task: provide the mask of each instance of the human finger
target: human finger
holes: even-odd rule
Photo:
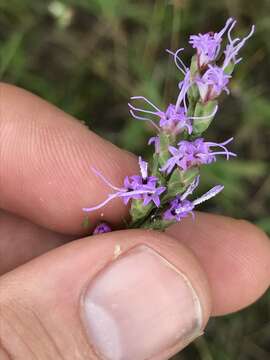
[[[124,177],[137,171],[137,162],[134,156],[99,137],[69,115],[26,91],[6,84],[0,84],[1,113],[0,118],[0,141],[1,145],[0,160],[0,185],[1,191],[0,208],[24,217],[40,225],[55,231],[70,234],[83,234],[82,222],[84,218],[83,208],[97,203],[107,197],[109,189],[91,170],[91,165],[101,172],[116,185],[121,185]],[[120,200],[115,200],[103,209],[89,215],[93,226],[103,215],[103,219],[118,225],[127,213],[126,208]]]
[[[1,320],[0,336],[3,354],[12,358],[32,359],[41,357],[45,359],[99,359],[120,360],[167,359],[185,346],[202,333],[209,317],[211,301],[206,277],[195,257],[182,244],[167,236],[158,232],[134,230],[125,230],[91,237],[91,241],[87,238],[69,243],[35,259],[0,278],[0,293]]]
[[[236,311],[251,304],[259,298],[270,287],[270,242],[268,237],[258,228],[247,221],[237,220],[227,217],[198,212],[197,211],[195,221],[188,218],[170,228],[168,233],[186,246],[196,255],[207,275],[212,293],[212,315],[222,315]]]

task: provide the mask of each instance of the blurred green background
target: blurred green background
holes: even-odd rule
[[[150,150],[146,145],[146,139],[152,134],[152,130],[141,122],[132,121],[128,114],[127,102],[131,95],[144,95],[161,106],[175,99],[179,75],[165,51],[165,48],[187,47],[185,59],[190,57],[192,50],[187,43],[188,35],[222,28],[229,15],[238,18],[237,34],[247,34],[252,23],[256,24],[256,33],[241,53],[244,59],[237,69],[231,83],[231,96],[222,98],[219,114],[208,133],[208,138],[215,141],[224,140],[231,136],[236,137],[232,149],[238,154],[238,158],[229,162],[222,160],[204,169],[202,186],[206,189],[217,183],[223,183],[226,187],[224,193],[207,204],[203,209],[253,221],[270,234],[270,104],[268,100],[270,93],[270,0],[249,1],[241,0],[155,0],[148,1],[116,0],[69,0],[56,1],[34,0],[0,0],[0,79],[23,87],[39,95],[85,122],[92,129],[120,146],[139,154],[143,153],[146,157]],[[236,315],[211,320],[205,335],[174,359],[233,360],[270,359],[270,294],[268,293],[258,303]]]

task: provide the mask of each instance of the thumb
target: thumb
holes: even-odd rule
[[[33,359],[93,359],[126,360],[167,359],[200,335],[209,317],[210,309],[209,290],[205,276],[194,256],[182,245],[166,235],[152,231],[127,230],[90,237],[75,241],[52,251],[0,277],[0,354],[0,358]]]

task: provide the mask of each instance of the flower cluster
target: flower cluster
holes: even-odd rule
[[[139,157],[140,174],[128,176],[124,179],[122,188],[114,185],[95,169],[93,171],[112,191],[104,201],[97,205],[82,209],[86,212],[97,211],[114,199],[119,198],[127,205],[129,202],[131,219],[128,225],[132,228],[140,227],[163,230],[172,223],[180,221],[189,215],[194,216],[193,210],[196,206],[218,194],[223,189],[223,185],[217,185],[203,195],[193,200],[188,199],[199,185],[199,171],[201,166],[217,161],[217,156],[222,155],[228,160],[236,155],[225,147],[232,142],[233,138],[220,143],[205,140],[202,134],[211,124],[218,110],[218,97],[224,92],[229,94],[229,85],[235,66],[243,59],[238,57],[238,53],[255,31],[254,25],[248,35],[242,38],[232,38],[232,32],[236,24],[235,19],[229,18],[223,28],[218,32],[211,32],[190,36],[189,43],[196,51],[195,55],[192,57],[190,67],[187,67],[181,59],[180,54],[185,49],[181,48],[176,51],[166,50],[173,58],[174,62],[182,77],[178,85],[178,94],[175,103],[170,103],[164,109],[160,108],[143,96],[134,96],[128,105],[130,113],[135,119],[149,122],[156,131],[156,135],[150,138],[148,144],[154,144],[155,150],[152,161],[148,163]],[[110,227],[103,222],[95,228],[95,234],[110,231]],[[145,104],[146,108],[139,106],[139,102]]]
[[[190,214],[194,217],[193,208],[194,210],[195,206],[213,197],[223,190],[224,186],[220,185],[215,186],[206,193],[200,197],[193,201],[187,200],[186,198],[193,193],[199,184],[199,175],[190,185],[186,191],[181,195],[177,195],[170,203],[170,207],[164,212],[163,219],[170,221],[175,221],[173,220],[179,221],[186,217]]]
[[[242,58],[237,59],[238,52],[239,52],[246,42],[253,34],[255,30],[255,26],[252,26],[250,33],[242,39],[238,38],[232,39],[231,33],[236,24],[236,20],[229,18],[226,23],[224,28],[220,32],[216,33],[211,32],[206,34],[192,35],[189,42],[197,51],[196,59],[198,68],[204,73],[199,73],[194,80],[198,87],[202,101],[205,102],[217,98],[224,90],[228,95],[229,91],[227,86],[231,77],[231,73],[234,66],[242,60]],[[227,31],[228,42],[223,53],[221,54],[222,44],[222,37]],[[221,66],[217,66],[215,63],[221,55],[222,55],[223,57]]]
[[[227,161],[229,158],[229,156],[236,156],[236,154],[228,151],[225,145],[233,140],[233,137],[222,143],[207,142],[202,138],[197,138],[196,140],[192,141],[183,140],[178,143],[178,148],[171,146],[167,147],[169,151],[172,156],[168,159],[166,163],[160,170],[165,171],[169,174],[177,166],[184,171],[192,167],[197,166],[204,164],[209,164],[216,161],[216,155],[226,155]],[[211,151],[211,147],[219,147],[223,150],[219,151]]]
[[[103,175],[93,168],[91,169],[112,189],[116,191],[109,195],[105,201],[94,207],[88,208],[83,208],[84,211],[88,212],[100,209],[113,199],[117,198],[121,198],[126,206],[131,199],[137,200],[141,200],[144,207],[145,206],[152,202],[156,207],[160,207],[160,195],[166,191],[166,187],[162,186],[158,186],[158,178],[154,176],[148,176],[148,163],[144,161],[139,156],[139,163],[141,174],[139,175],[127,176],[124,180],[124,186],[121,188],[116,187],[103,177]]]

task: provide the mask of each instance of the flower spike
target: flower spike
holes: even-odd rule
[[[190,215],[195,218],[194,209],[200,204],[214,197],[223,190],[224,185],[217,185],[199,197],[190,200],[200,183],[200,167],[217,161],[220,154],[228,160],[237,155],[228,149],[228,145],[233,141],[233,137],[219,143],[206,140],[202,135],[211,124],[219,108],[218,101],[219,96],[224,93],[230,94],[229,85],[235,67],[242,59],[238,53],[254,33],[255,29],[254,24],[247,36],[234,38],[232,34],[236,26],[236,20],[230,17],[218,32],[201,33],[189,36],[189,43],[195,51],[188,67],[181,57],[184,48],[180,48],[175,51],[166,50],[169,55],[173,57],[175,65],[181,74],[181,80],[178,84],[177,94],[174,101],[170,102],[164,107],[159,107],[143,96],[133,96],[128,104],[129,112],[134,119],[150,123],[157,132],[148,141],[149,145],[153,144],[155,150],[152,158],[149,163],[138,156],[139,174],[124,177],[122,186],[115,186],[96,169],[92,168],[93,173],[103,181],[109,188],[110,192],[105,200],[95,206],[83,208],[84,212],[91,212],[99,210],[115,199],[121,199],[126,205],[130,204],[130,214],[131,220],[127,227],[134,228],[139,227],[143,228],[163,230],[172,223],[179,221]],[[94,229],[94,235],[112,230],[106,223],[101,223]],[[146,106],[141,108],[141,103]]]

